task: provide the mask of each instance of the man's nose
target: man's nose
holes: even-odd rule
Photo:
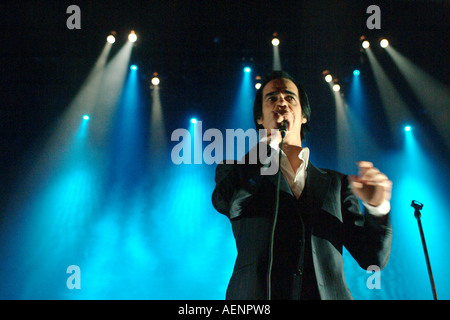
[[[284,95],[282,94],[280,94],[278,99],[278,103],[279,105],[287,107],[287,100],[286,100]]]
[[[287,107],[287,101],[282,97],[280,98],[279,98],[276,104],[276,110],[279,111],[283,112],[286,111]]]

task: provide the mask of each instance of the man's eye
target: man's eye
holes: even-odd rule
[[[289,101],[293,101],[294,99],[294,97],[292,96],[288,96],[285,98]]]

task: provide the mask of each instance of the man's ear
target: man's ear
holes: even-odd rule
[[[263,121],[262,117],[258,117],[260,118],[256,118],[258,119],[256,120],[259,125],[262,125],[263,123]]]
[[[302,116],[302,124],[308,123],[307,122],[307,118],[304,116]]]

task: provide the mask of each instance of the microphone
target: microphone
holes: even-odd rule
[[[287,120],[283,120],[281,124],[279,129],[281,133],[282,138],[284,138],[286,134],[288,128],[288,124]]]

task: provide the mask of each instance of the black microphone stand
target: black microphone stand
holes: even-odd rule
[[[420,218],[421,218],[421,214],[420,210],[423,208],[423,204],[417,201],[413,200],[411,204],[411,205],[415,210],[414,215],[417,220],[421,238],[422,243],[424,252],[430,280],[432,290],[433,294],[434,300],[438,300],[433,276],[431,268],[430,260],[428,254],[426,243]]]
[[[267,300],[272,300],[271,280],[272,274],[273,260],[274,240],[276,227],[278,218],[279,204],[280,191],[281,169],[281,153],[283,148],[284,138],[286,134],[288,124],[287,121],[283,121],[280,127],[281,138],[280,148],[278,156],[278,166],[276,194],[275,210],[270,238],[269,249],[269,258],[267,276]]]

